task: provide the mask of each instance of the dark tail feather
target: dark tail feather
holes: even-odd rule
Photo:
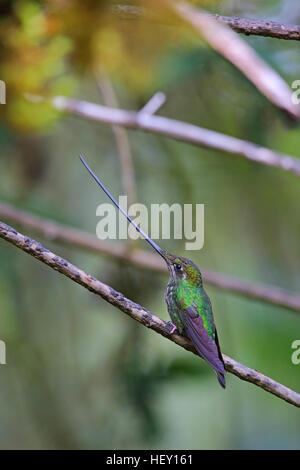
[[[220,385],[224,388],[226,387],[225,374],[225,368],[216,333],[215,338],[216,338],[215,342],[211,339],[203,323],[202,317],[199,315],[195,315],[193,311],[186,309],[185,312],[186,314],[183,320],[188,337],[190,338],[198,353],[216,372]]]
[[[215,341],[217,346],[219,358],[222,363],[224,367],[224,373],[216,370],[217,377],[220,384],[225,390],[226,387],[225,372],[225,366],[224,362],[220,348],[217,332],[217,330],[215,330]]]
[[[216,373],[218,380],[220,384],[224,389],[226,388],[226,384],[225,375],[223,372],[217,371],[216,372]]]

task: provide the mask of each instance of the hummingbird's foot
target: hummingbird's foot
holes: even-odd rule
[[[177,330],[177,326],[172,322],[170,321],[165,324],[172,330],[168,333],[172,334]]]

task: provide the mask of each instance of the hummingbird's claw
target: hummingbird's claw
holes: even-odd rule
[[[177,330],[177,326],[172,322],[170,321],[165,324],[172,330],[168,333],[172,334]]]

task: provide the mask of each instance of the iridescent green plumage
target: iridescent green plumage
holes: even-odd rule
[[[180,333],[184,334],[190,338],[199,353],[216,371],[220,383],[225,389],[225,368],[218,341],[210,299],[203,287],[201,272],[197,266],[189,259],[170,254],[161,249],[161,254],[167,263],[170,275],[169,281],[165,295],[165,298],[170,316]]]

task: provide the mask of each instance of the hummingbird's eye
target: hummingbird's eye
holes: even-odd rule
[[[181,266],[182,268],[181,264],[176,264],[175,266],[178,271],[181,270]]]

